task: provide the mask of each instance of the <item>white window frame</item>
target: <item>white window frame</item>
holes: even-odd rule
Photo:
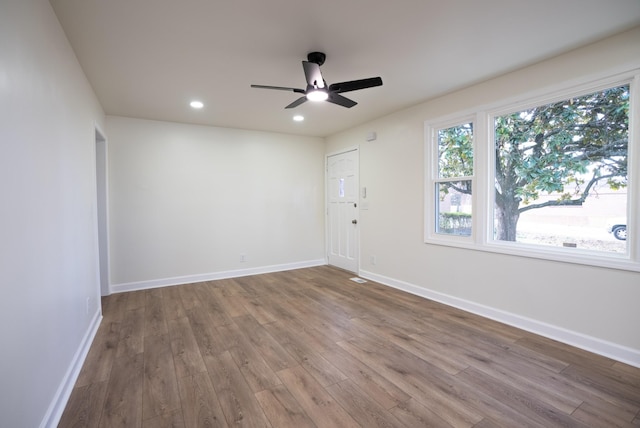
[[[563,85],[523,96],[516,100],[502,102],[430,121],[425,122],[425,160],[424,243],[441,245],[564,262],[634,271],[640,271],[640,155],[640,70],[633,70],[622,74]],[[536,106],[540,106],[608,88],[626,84],[630,85],[629,129],[628,154],[627,221],[628,236],[626,254],[620,254],[572,248],[566,248],[493,240],[495,161],[493,126],[495,117]],[[473,188],[472,197],[472,232],[470,236],[449,235],[436,232],[437,211],[435,185],[438,181],[438,130],[473,121],[474,173],[472,177],[461,177],[454,180],[471,179]]]
[[[425,132],[426,140],[433,143],[426,146],[425,155],[425,165],[430,163],[430,168],[426,169],[426,180],[427,186],[425,193],[427,202],[425,206],[432,209],[425,209],[425,240],[436,243],[458,242],[457,246],[467,246],[472,245],[477,228],[476,215],[476,208],[477,200],[475,188],[477,171],[476,158],[477,149],[476,128],[477,124],[476,115],[465,115],[454,117],[425,125]],[[471,181],[473,191],[471,196],[472,206],[472,229],[470,235],[460,235],[436,233],[436,224],[438,220],[437,201],[439,194],[435,189],[437,184],[448,181],[452,182],[463,181]],[[439,130],[453,127],[468,123],[473,123],[473,175],[448,178],[439,178],[439,148],[437,135]]]

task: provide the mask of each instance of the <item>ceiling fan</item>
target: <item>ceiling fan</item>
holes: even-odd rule
[[[339,94],[341,93],[363,89],[382,85],[382,79],[378,77],[335,83],[327,86],[326,82],[322,76],[320,70],[320,66],[324,64],[326,56],[323,52],[312,52],[307,55],[307,61],[302,61],[303,68],[307,83],[306,90],[294,88],[274,86],[256,85],[251,85],[252,88],[257,88],[289,91],[302,94],[304,95],[285,107],[286,109],[297,107],[308,100],[313,101],[325,101],[345,107],[350,108],[358,104],[354,101]]]

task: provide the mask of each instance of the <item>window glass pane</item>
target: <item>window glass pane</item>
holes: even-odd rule
[[[473,123],[467,123],[456,126],[438,130],[438,178],[448,178],[473,176]]]
[[[436,232],[442,234],[460,235],[467,236],[471,235],[472,206],[471,189],[471,180],[441,183],[436,184],[436,191],[438,195],[437,204],[438,217],[436,227]]]
[[[627,158],[629,111],[629,85],[624,85],[554,103],[528,109],[494,118],[494,127],[496,158],[495,171],[494,238],[498,240],[619,253],[626,253],[627,171]]]

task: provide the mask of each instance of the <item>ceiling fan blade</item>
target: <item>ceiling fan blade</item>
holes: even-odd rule
[[[290,104],[285,107],[285,109],[295,108],[296,107],[307,101],[307,100],[306,96],[304,96],[299,98]]]
[[[318,88],[324,88],[324,81],[320,71],[320,66],[315,63],[307,61],[302,61],[303,66],[305,75],[308,85]]]
[[[330,92],[340,93],[363,89],[382,85],[382,79],[379,77],[370,78],[350,81],[331,84],[329,87]]]
[[[333,92],[329,92],[329,96],[327,100],[327,102],[333,103],[347,108],[351,108],[357,104],[357,102]]]
[[[254,88],[268,89],[279,90],[289,91],[297,93],[301,93],[304,94],[306,90],[296,88],[282,87],[276,86],[256,85],[251,84],[251,87]]]

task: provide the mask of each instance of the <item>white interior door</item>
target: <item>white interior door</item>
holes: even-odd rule
[[[359,193],[358,172],[358,149],[327,157],[327,188],[328,264],[357,273],[359,256],[358,241],[358,197]]]

